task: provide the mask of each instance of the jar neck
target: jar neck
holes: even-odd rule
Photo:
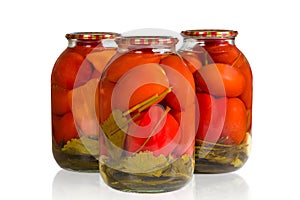
[[[131,51],[136,53],[143,52],[163,53],[174,53],[176,52],[176,48],[175,44],[161,45],[156,44],[148,45],[127,44],[119,44],[118,47],[119,52],[122,53],[130,52]]]
[[[90,48],[99,47],[103,47],[103,45],[102,40],[95,40],[97,41],[91,40],[82,40],[72,39],[68,39],[68,47],[71,48],[78,46],[83,47]]]
[[[150,52],[150,51],[154,53],[169,53],[176,52],[176,48],[175,48],[178,41],[178,39],[173,37],[167,36],[123,36],[125,37],[120,37],[116,39],[116,43],[118,44],[118,49],[120,53],[123,53],[131,51],[138,53],[138,51],[143,52]]]
[[[185,49],[193,48],[195,45],[202,46],[221,46],[230,45],[235,46],[235,38],[212,38],[214,39],[208,38],[184,38],[183,44],[182,48]]]

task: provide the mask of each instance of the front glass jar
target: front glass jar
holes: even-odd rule
[[[99,101],[97,89],[99,82],[100,76],[104,67],[109,60],[116,52],[116,45],[113,40],[119,34],[106,32],[81,32],[75,33],[67,34],[68,46],[57,59],[52,72],[51,81],[52,141],[52,147],[54,158],[61,167],[65,169],[80,171],[98,171],[98,137],[99,133],[98,112]]]
[[[251,143],[252,92],[252,75],[249,63],[244,55],[235,45],[235,38],[238,32],[229,30],[190,30],[181,32],[184,39],[183,45],[179,52],[184,59],[194,77],[196,86],[196,92],[199,108],[199,122],[196,136],[195,157],[195,173],[217,173],[230,172],[238,169],[244,165],[249,155],[249,151]]]
[[[193,75],[187,68],[181,57],[175,53],[175,45],[178,39],[170,37],[156,37],[152,36],[146,37],[121,37],[116,39],[118,46],[118,52],[112,59],[103,73],[100,82],[100,156],[99,161],[101,174],[105,182],[113,188],[124,191],[147,193],[155,193],[175,190],[185,185],[192,178],[194,163],[194,158],[193,154],[195,134],[195,89]]]

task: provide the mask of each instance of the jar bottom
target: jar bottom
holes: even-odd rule
[[[152,171],[148,173],[135,173],[127,172],[112,167],[100,161],[100,167],[99,165],[100,172],[105,183],[109,186],[115,189],[126,192],[143,193],[159,193],[168,192],[180,189],[188,183],[191,179],[193,174],[194,166],[194,160],[192,156],[183,156],[172,163],[156,171]]]
[[[63,152],[62,152],[60,148],[53,147],[53,154],[56,161],[61,168],[71,171],[88,172],[99,172],[99,163],[95,156],[91,155],[76,155]]]
[[[250,143],[251,137],[247,132],[247,136],[243,143],[239,145],[227,145],[210,143],[200,140],[196,140],[195,153],[195,167],[194,174],[202,173],[207,174],[212,174],[232,172],[238,170],[244,165],[247,160],[249,155],[250,147],[251,141]]]
[[[194,173],[197,174],[215,174],[232,172],[237,170],[241,168],[243,166],[236,167],[230,164],[224,164],[216,162],[210,162],[209,160],[205,159],[196,159],[196,163]],[[247,160],[247,158],[246,158],[241,162],[243,162],[242,166]]]
[[[156,177],[143,175],[126,173],[118,170],[113,169],[105,165],[101,165],[100,170],[103,178],[106,184],[115,189],[126,192],[143,193],[159,193],[168,192],[180,189],[188,183],[191,176],[187,177],[182,176],[168,177]]]

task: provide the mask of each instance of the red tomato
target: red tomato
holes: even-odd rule
[[[70,140],[74,138],[79,138],[77,131],[77,129],[74,122],[73,116],[71,112],[67,112],[63,117],[62,116],[58,122],[54,122],[58,124],[52,124],[56,126],[56,127],[53,134],[54,138],[57,143],[57,144],[61,144],[63,142],[65,143]]]
[[[119,109],[123,111],[129,110],[129,109],[138,104],[143,102],[153,96],[158,95],[166,91],[169,86],[169,81],[164,70],[160,65],[155,63],[145,64],[141,66],[138,66],[125,73],[119,80],[116,85],[115,90],[113,93],[112,100],[113,109]]]
[[[183,112],[173,109],[168,113],[170,114],[174,117],[176,121],[180,124],[182,113]]]
[[[83,42],[77,41],[76,46],[71,48],[73,51],[77,52],[83,56],[84,57],[90,53],[93,52],[98,51],[102,51],[104,50],[104,46],[103,48],[101,42],[97,41],[90,41],[88,45],[86,42]]]
[[[250,109],[252,106],[252,97],[253,91],[252,78],[252,74],[250,66],[247,60],[244,60],[244,63],[240,66],[236,66],[240,68],[239,69],[243,74],[245,78],[246,84],[245,83],[245,88],[243,92],[239,97],[245,104],[246,108]]]
[[[221,137],[225,137],[229,138],[223,143],[230,144],[232,143],[239,144],[242,142],[245,137],[247,129],[247,112],[244,103],[238,98],[229,98],[227,104],[227,109],[225,122]]]
[[[233,45],[227,44],[229,43],[223,43],[225,44],[208,45],[204,46],[204,47],[211,57],[214,62],[216,63],[233,64],[234,61],[238,58],[240,53],[241,53],[237,47]]]
[[[139,53],[131,52],[122,55],[118,57],[111,63],[107,69],[106,74],[107,79],[112,82],[116,83],[126,72],[135,67],[145,64],[153,63],[157,63],[158,64],[160,62],[161,56],[157,54],[151,53],[145,53],[143,54]]]
[[[182,51],[181,53],[180,51],[180,55],[184,58],[183,59],[188,67],[188,69],[189,69],[191,73],[193,73],[198,70],[202,67],[202,65],[201,61],[196,54],[192,52],[188,52]]]
[[[66,89],[71,89],[74,87],[80,86],[88,81],[92,74],[92,67],[90,63],[84,59],[84,57],[79,54],[75,52],[69,51],[66,50],[57,60],[53,69],[52,78],[52,83],[55,83]]]
[[[249,132],[250,132],[252,125],[252,109],[248,109],[247,112],[247,122],[246,131]]]
[[[220,63],[216,63],[214,64],[210,64],[202,67],[199,71],[200,72],[195,74],[195,79],[196,85],[200,87],[200,89],[211,94],[216,96],[220,96],[235,97],[240,95],[244,91],[245,85],[245,80],[244,76],[238,69],[234,68],[229,65]]]
[[[80,67],[76,76],[75,83],[74,81],[74,86],[75,88],[83,85],[89,81],[90,80],[93,73],[93,67],[91,63],[89,61],[85,60],[84,60]]]
[[[208,94],[202,93],[198,94],[197,93],[197,97],[199,106],[200,117],[198,129],[197,133],[196,138],[199,139],[209,142],[213,142],[214,143],[218,141],[220,137],[224,124],[226,113],[226,109],[227,99],[226,97],[218,98],[217,99],[212,96]]]
[[[180,157],[185,154],[189,155],[193,155],[194,148],[195,142],[195,135],[196,128],[195,123],[199,124],[198,123],[198,116],[194,116],[196,115],[195,110],[195,105],[189,106],[186,110],[181,112],[174,109],[170,111],[170,113],[176,120],[180,125],[181,132],[181,139],[178,144],[174,151],[174,155],[178,157]]]
[[[54,140],[56,144],[56,146],[60,145],[59,141],[60,142],[61,141],[60,138],[54,137],[58,135],[56,133],[59,127],[59,122],[61,118],[61,117],[54,114],[52,114],[52,131]]]
[[[195,95],[194,96],[195,90],[195,86],[194,79],[192,74],[179,56],[175,55],[171,55],[162,59],[160,64],[162,66],[166,73],[170,83],[170,87],[172,88],[172,92],[166,96],[165,100],[171,108],[175,109],[179,111],[180,111],[186,107],[194,103]]]
[[[213,63],[213,61],[211,57],[207,51],[204,47],[199,45],[195,45],[193,48],[193,52],[195,52],[196,53],[198,58],[204,66],[205,65],[206,65],[210,63]]]
[[[115,84],[109,81],[105,80],[101,82],[100,83],[100,95],[99,106],[100,114],[99,112],[100,123],[103,123],[109,116],[112,111],[111,100],[113,91],[115,87]]]
[[[98,116],[99,104],[98,80],[96,79],[91,79],[85,84],[70,91],[72,91],[69,95],[72,100],[72,111],[74,119],[76,122],[81,131],[80,133],[83,135],[90,136],[98,136],[99,132]]]
[[[125,149],[130,152],[143,151],[151,151],[154,155],[158,156],[161,154],[167,156],[175,149],[179,142],[181,136],[178,123],[172,115],[168,114],[164,117],[162,121],[159,125],[154,133],[150,135],[153,131],[162,117],[163,117],[164,111],[160,106],[152,106],[149,110],[144,116],[138,124],[132,122],[128,130],[126,139],[125,144]]]
[[[70,111],[70,109],[68,101],[68,93],[69,91],[63,88],[56,85],[51,85],[51,101],[52,111],[54,114],[61,115],[66,113]]]

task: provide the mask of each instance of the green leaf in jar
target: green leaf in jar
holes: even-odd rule
[[[99,144],[98,140],[92,139],[86,136],[82,136],[81,138],[77,139],[72,139],[65,144],[61,150],[65,153],[75,155],[98,155],[99,148]]]
[[[222,166],[222,169],[229,168],[240,168],[245,162],[248,158],[251,146],[251,136],[248,131],[244,140],[240,145],[229,144],[221,144],[227,138],[222,138],[216,143],[211,143],[196,139],[195,153],[196,159],[196,169],[198,166],[200,170],[203,169],[205,164],[209,164],[211,166]]]
[[[186,154],[176,159],[171,165],[164,173],[165,176],[174,176],[175,174],[179,174],[188,178],[188,177],[192,172],[193,174],[194,166],[194,162],[190,155],[186,155]]]
[[[233,160],[230,164],[237,168],[240,168],[244,163],[238,158],[237,158]]]
[[[126,137],[126,133],[128,128],[128,124],[129,122],[125,116],[124,118],[122,111],[117,109],[112,111],[112,112],[108,118],[101,126],[102,130],[104,133],[106,137],[105,136],[106,146],[108,151],[112,158],[112,159],[117,160],[121,157],[122,153],[122,151]]]
[[[149,173],[164,169],[166,167],[170,164],[170,160],[172,160],[172,158],[168,158],[162,155],[158,156],[154,156],[152,152],[148,151],[144,151],[146,152],[140,152],[126,158],[122,160],[119,166],[121,168],[118,170],[122,170],[124,172],[136,174],[143,173]]]

